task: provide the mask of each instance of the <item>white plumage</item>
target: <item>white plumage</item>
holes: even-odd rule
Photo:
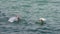
[[[9,20],[7,21],[11,22],[18,21],[18,18],[20,17],[17,16],[9,18]]]
[[[39,21],[46,21],[46,19],[44,18],[39,18]]]

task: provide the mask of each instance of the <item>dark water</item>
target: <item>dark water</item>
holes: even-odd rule
[[[60,0],[0,0],[0,11],[2,11],[2,13],[0,13],[0,34],[60,34]],[[8,18],[7,17],[15,16],[16,14],[20,16],[21,19],[22,20],[16,23],[15,21],[15,23],[11,23],[7,22]],[[40,18],[42,17],[47,19],[46,24],[42,25],[34,23]],[[4,15],[4,13],[5,13],[5,14]]]

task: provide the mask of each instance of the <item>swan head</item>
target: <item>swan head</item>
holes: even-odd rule
[[[19,15],[14,16],[18,19],[19,17]]]
[[[15,16],[18,21],[20,20],[20,16],[18,15]]]

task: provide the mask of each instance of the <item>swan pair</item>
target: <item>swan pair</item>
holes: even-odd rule
[[[9,19],[8,21],[12,23],[12,22],[17,21],[20,19],[19,16],[15,16],[10,18]],[[39,18],[39,21],[42,22],[46,21],[46,19],[44,18]]]

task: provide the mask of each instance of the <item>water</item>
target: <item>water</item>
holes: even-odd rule
[[[60,34],[60,0],[0,0],[0,11],[2,11],[2,13],[0,13],[0,34]],[[20,22],[15,23],[11,23],[7,22],[8,18],[7,17],[15,16],[16,14],[20,16],[21,20]],[[46,24],[42,25],[34,23],[40,18],[42,17],[47,19]],[[3,14],[4,13],[6,14]]]

